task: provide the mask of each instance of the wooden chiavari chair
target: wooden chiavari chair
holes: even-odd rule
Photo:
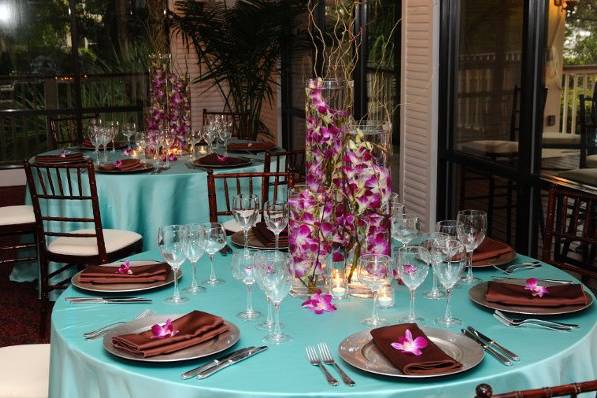
[[[39,246],[40,278],[40,285],[42,305],[42,325],[44,325],[49,307],[49,293],[54,290],[65,288],[70,278],[54,283],[51,279],[70,267],[76,266],[81,267],[92,264],[100,264],[116,260],[141,251],[142,247],[142,236],[137,233],[130,231],[103,228],[100,215],[100,210],[96,184],[94,167],[91,161],[87,160],[82,163],[40,164],[25,162],[25,168],[35,216],[37,241]],[[73,216],[62,214],[64,208],[69,206],[76,207],[76,211],[86,214],[79,216]],[[50,273],[49,262],[66,263]],[[73,225],[92,225],[91,229],[71,229]]]
[[[597,391],[597,380],[575,383],[574,383],[551,387],[510,392],[498,394],[494,394],[491,386],[487,384],[481,384],[476,387],[476,393],[475,398],[545,398],[569,396],[575,398],[581,393]]]
[[[82,143],[82,138],[78,132],[78,117],[70,117],[48,118],[49,124],[49,136],[48,145],[50,149],[78,146]],[[81,121],[87,121],[98,118],[99,114],[91,114],[93,115],[82,116]]]
[[[305,150],[295,150],[291,151],[266,151],[264,161],[264,171],[267,172],[273,171],[274,172],[288,172],[293,173],[294,177],[293,179],[294,183],[304,182],[306,174],[305,165]],[[272,167],[272,162],[273,164],[273,170]]]

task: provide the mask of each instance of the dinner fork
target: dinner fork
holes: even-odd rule
[[[342,370],[333,358],[329,349],[326,343],[319,343],[318,346],[320,357],[323,363],[327,365],[332,366],[336,369],[345,384],[350,386],[354,386],[355,382]]]
[[[515,264],[510,266],[505,269],[503,269],[493,264],[491,264],[492,267],[504,273],[509,275],[518,271],[533,269],[540,267],[541,267],[541,263],[537,262],[532,262],[534,263],[529,263]]]
[[[97,338],[102,336],[108,332],[116,326],[127,323],[129,321],[119,321],[104,326],[95,330],[88,332],[84,333],[84,337],[89,340]],[[150,315],[154,315],[153,314],[152,310],[146,309],[138,315],[134,320],[138,320]]]
[[[333,386],[337,386],[338,382],[327,370],[324,365],[319,358],[314,348],[310,346],[306,346],[306,352],[307,358],[311,365],[319,367],[324,375],[328,383]]]
[[[554,330],[560,330],[569,331],[577,327],[578,329],[579,325],[539,319],[530,318],[526,319],[516,319],[510,318],[500,311],[496,309],[493,315],[496,319],[507,326],[512,326],[517,327],[527,325],[533,325],[542,327]]]

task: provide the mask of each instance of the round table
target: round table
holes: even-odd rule
[[[235,323],[241,329],[241,338],[236,348],[252,345],[261,345],[264,332],[255,328],[255,322],[244,322],[235,317],[244,307],[245,288],[231,277],[229,256],[217,255],[217,272],[227,283],[208,290],[182,305],[166,305],[162,300],[172,293],[168,288],[141,294],[154,300],[152,304],[109,305],[105,304],[68,304],[63,297],[87,295],[72,288],[67,289],[55,304],[52,319],[50,397],[178,397],[262,397],[266,396],[305,397],[473,397],[476,384],[489,382],[497,392],[541,387],[595,379],[597,371],[597,309],[595,305],[582,312],[556,319],[579,324],[580,328],[571,332],[558,332],[535,328],[509,328],[496,321],[489,311],[475,305],[468,298],[468,288],[456,288],[453,301],[453,312],[467,325],[473,326],[520,355],[521,359],[510,367],[504,366],[487,354],[479,366],[463,374],[442,378],[419,380],[380,377],[356,370],[338,359],[336,348],[342,339],[365,328],[359,321],[370,314],[371,300],[353,298],[337,303],[337,312],[317,315],[301,307],[301,298],[289,297],[282,303],[281,320],[287,333],[293,337],[293,342],[271,347],[265,352],[204,379],[181,380],[181,373],[208,361],[204,360],[159,365],[121,360],[104,351],[101,339],[86,341],[81,334],[115,321],[132,319],[147,307],[159,314],[183,314],[195,309],[211,312]],[[327,342],[340,364],[357,383],[353,388],[341,384],[337,387],[328,386],[319,370],[307,363],[304,346]],[[421,294],[430,288],[430,276],[417,293],[416,309],[428,322],[443,313],[444,301],[425,300]],[[406,287],[395,288],[396,307],[382,311],[386,318],[394,321],[407,311],[408,301]],[[537,270],[517,273],[519,277],[571,278],[567,274],[547,264]],[[256,309],[264,314],[267,306],[259,292],[256,296]],[[156,259],[160,256],[156,250],[135,256],[140,259]],[[207,258],[200,261],[200,276],[204,279],[208,274]],[[496,274],[495,270],[485,270],[477,273],[484,280]],[[181,283],[183,287],[191,282],[186,274]],[[525,261],[521,255],[517,261]]]

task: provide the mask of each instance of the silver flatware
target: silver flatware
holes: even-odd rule
[[[485,343],[489,345],[494,347],[512,360],[514,361],[518,361],[521,359],[518,355],[504,347],[503,345],[485,335],[479,331],[468,325],[467,329]]]
[[[197,375],[197,379],[203,379],[208,377],[215,373],[232,365],[241,362],[268,349],[268,346],[261,346],[259,347],[254,347],[247,351],[236,354],[231,358],[215,366],[210,368],[203,372]]]
[[[103,297],[67,297],[65,300],[70,303],[90,303],[113,304],[121,304],[144,303],[150,303],[153,301],[151,299],[140,297],[121,297],[117,298]]]
[[[498,265],[491,264],[492,267],[508,275],[515,273],[519,271],[528,270],[537,268],[541,267],[541,263],[537,262],[538,263],[527,263],[515,264],[510,266],[505,269],[503,269],[497,266]]]
[[[90,340],[95,339],[102,336],[111,330],[115,327],[119,325],[127,323],[129,321],[117,321],[119,322],[114,322],[92,331],[84,333],[84,338]],[[152,310],[146,309],[137,316],[135,320],[141,319],[145,317],[153,314]]]
[[[570,324],[561,322],[551,321],[540,319],[531,318],[523,319],[516,319],[510,318],[500,311],[495,309],[493,316],[499,321],[507,326],[511,326],[518,327],[526,325],[532,325],[546,328],[556,330],[560,330],[569,331],[576,328],[580,326],[576,324]]]
[[[326,343],[319,343],[318,346],[319,351],[322,362],[326,365],[333,366],[339,374],[345,384],[350,386],[354,386],[355,382],[342,370],[333,358],[329,349]]]
[[[239,354],[243,353],[255,348],[255,346],[249,346],[251,347],[246,347],[233,351],[233,352],[215,359],[208,363],[185,372],[181,374],[182,379],[185,380],[195,377],[199,374],[224,362],[233,358]]]
[[[538,279],[539,282],[553,283],[556,284],[573,284],[576,282],[568,280],[552,279],[544,278],[546,279]],[[524,280],[520,278],[519,278],[504,276],[493,276],[492,279],[515,280]]]
[[[316,366],[321,370],[325,377],[328,383],[333,386],[337,386],[339,384],[337,380],[329,373],[320,359],[317,354],[314,347],[306,346],[306,352],[307,358],[311,365]]]
[[[478,344],[487,352],[495,358],[505,366],[511,366],[512,364],[511,360],[507,357],[493,348],[487,344],[483,343],[477,336],[465,329],[461,329],[462,333],[466,336],[470,338]]]

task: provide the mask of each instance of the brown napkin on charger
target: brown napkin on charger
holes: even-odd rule
[[[35,156],[35,163],[40,164],[44,164],[51,165],[69,163],[83,163],[87,160],[81,152],[66,152],[62,154],[41,155]]]
[[[145,357],[145,358],[174,352],[208,341],[229,330],[229,328],[220,317],[207,313],[195,310],[173,321],[173,330],[178,331],[173,337],[154,338],[151,329],[140,333],[127,334],[113,337],[112,342],[114,347],[125,351]]]
[[[117,272],[119,266],[87,266],[79,275],[79,281],[84,283],[101,284],[141,283],[148,283],[161,282],[166,280],[170,274],[171,270],[170,266],[165,263],[150,264],[135,266],[131,265],[132,274],[122,273]]]
[[[500,256],[512,252],[513,248],[507,244],[503,242],[499,241],[486,237],[483,241],[481,245],[475,250],[472,257],[472,261],[475,262],[481,261]]]
[[[198,159],[193,162],[199,166],[220,166],[224,165],[233,166],[241,164],[245,164],[248,160],[235,157],[232,157],[213,153],[208,155],[207,155]]]
[[[116,162],[110,163],[103,163],[97,168],[102,171],[117,171],[126,172],[138,170],[143,169],[146,167],[139,159],[121,159],[120,162],[120,167],[117,167]]]
[[[276,147],[276,144],[269,142],[247,142],[243,143],[231,143],[227,145],[227,150],[235,152],[238,151],[251,151],[258,152],[267,151]]]
[[[268,229],[265,222],[258,222],[253,229],[254,234],[257,239],[266,247],[275,247],[275,236],[273,232]],[[286,228],[279,234],[279,246],[288,246],[288,228]]]
[[[398,369],[404,374],[417,375],[431,375],[461,368],[462,364],[452,358],[445,353],[424,334],[415,323],[401,324],[383,327],[371,330],[371,334],[375,345],[383,355],[387,359]],[[397,342],[400,337],[405,335],[407,328],[412,332],[413,339],[420,336],[424,337],[428,340],[428,345],[422,349],[422,353],[419,357],[413,354],[402,352],[393,348],[390,343]]]
[[[507,305],[522,306],[545,307],[556,307],[576,305],[584,305],[588,303],[588,298],[580,284],[573,284],[548,286],[548,292],[541,297],[533,297],[531,290],[525,290],[525,286],[502,282],[493,281],[489,281],[487,291],[485,297],[487,301]]]

